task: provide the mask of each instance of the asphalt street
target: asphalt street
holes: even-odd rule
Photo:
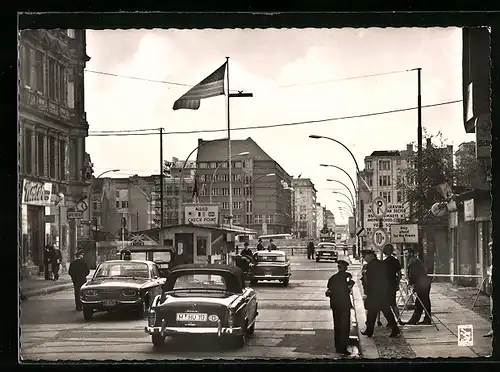
[[[72,290],[31,298],[22,304],[21,323],[21,359],[26,360],[135,360],[158,359],[162,360],[219,358],[223,359],[244,358],[260,359],[275,358],[339,358],[333,347],[332,315],[325,294],[326,280],[337,270],[334,262],[316,262],[303,257],[292,256],[292,277],[288,287],[284,287],[278,283],[264,283],[255,285],[259,303],[259,314],[254,335],[248,337],[246,345],[240,349],[228,349],[215,340],[202,337],[168,340],[163,350],[154,350],[149,336],[143,331],[147,319],[139,320],[129,317],[104,313],[95,315],[91,322],[84,322],[82,313],[75,310]],[[357,350],[354,345],[352,352],[356,354]]]

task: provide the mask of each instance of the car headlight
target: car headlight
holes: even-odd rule
[[[122,290],[122,295],[128,297],[134,297],[138,295],[140,293],[135,289],[126,289]]]
[[[151,310],[148,314],[148,325],[151,327],[155,326],[156,322],[156,312],[155,310]]]
[[[95,297],[98,296],[98,291],[96,290],[86,290],[83,292],[85,296],[91,297]]]

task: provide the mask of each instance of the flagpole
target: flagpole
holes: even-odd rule
[[[229,224],[232,228],[233,209],[232,186],[232,169],[231,146],[230,123],[230,99],[229,76],[229,57],[226,57],[226,64],[227,86],[227,126],[228,148],[228,162],[229,184]]]

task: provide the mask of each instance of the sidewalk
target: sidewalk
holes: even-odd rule
[[[57,292],[66,290],[72,288],[73,286],[70,276],[66,273],[61,275],[57,281],[49,280],[45,280],[43,275],[29,278],[24,278],[20,283],[20,289],[21,293],[27,297],[31,297],[49,294]],[[90,274],[86,278],[91,278],[95,270],[90,270]]]
[[[370,338],[359,334],[360,347],[363,358],[371,359],[386,358],[473,357],[484,357],[492,354],[492,338],[483,337],[491,328],[491,321],[486,317],[479,314],[484,306],[485,299],[479,299],[474,312],[471,309],[476,293],[472,287],[473,294],[467,294],[470,301],[463,300],[465,296],[456,295],[460,293],[466,293],[470,291],[455,287],[449,283],[433,283],[430,295],[434,320],[439,330],[432,326],[419,325],[415,326],[407,325],[401,327],[402,336],[392,339],[388,337],[390,330],[385,327],[386,321],[382,318],[383,327],[376,326],[374,336]],[[363,288],[358,278],[353,291],[354,302],[359,332],[365,329],[366,316],[362,298]],[[458,325],[473,325],[473,346],[458,346]],[[412,314],[412,310],[405,310],[402,316],[403,321],[407,321]]]

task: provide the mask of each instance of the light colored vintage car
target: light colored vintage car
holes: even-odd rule
[[[282,282],[284,286],[287,286],[292,275],[290,262],[285,252],[277,250],[263,250],[255,253],[254,256],[254,264],[252,267],[252,283],[255,284],[259,281],[278,281]]]
[[[321,260],[332,260],[336,262],[338,259],[338,254],[337,247],[335,243],[327,242],[320,242],[316,248],[315,250],[316,262],[318,262]]]
[[[157,295],[162,293],[162,287],[167,279],[161,277],[156,263],[150,261],[136,260],[113,260],[101,263],[96,270],[91,280],[84,284],[80,290],[80,296],[83,307],[83,315],[85,320],[90,321],[95,312],[105,311],[112,312],[124,310],[136,312],[139,318],[143,318],[146,314],[152,301]]]
[[[245,279],[242,270],[235,266],[218,264],[187,264],[177,266],[171,269],[168,275],[163,294],[155,298],[149,312],[148,323],[144,331],[152,336],[152,342],[155,347],[159,347],[164,344],[167,336],[172,337],[184,335],[215,335],[232,346],[241,347],[245,344],[246,336],[254,333],[258,306],[256,293],[252,288],[245,286]]]

